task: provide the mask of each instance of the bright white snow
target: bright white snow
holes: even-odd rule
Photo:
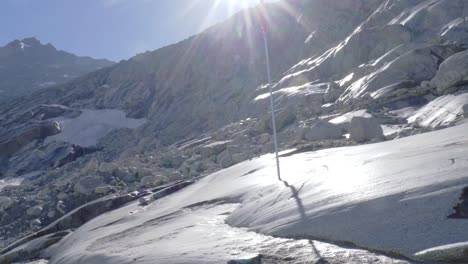
[[[416,253],[441,246],[468,241],[467,220],[459,219],[448,219],[461,194],[461,190],[468,185],[468,123],[456,127],[382,143],[309,152],[281,158],[282,180],[276,179],[274,157],[269,155],[222,170],[177,193],[159,200],[144,208],[139,208],[136,203],[98,217],[77,230],[56,248],[50,263],[125,263],[134,258],[141,263],[174,263],[219,263],[235,254],[250,254],[265,248],[255,246],[254,238],[243,231],[227,228],[219,219],[229,215],[225,220],[229,225],[244,228],[264,234],[288,238],[297,237],[351,242],[361,247],[402,254],[417,259]],[[360,261],[344,263],[370,263],[369,258]],[[273,238],[258,236],[259,240]]]
[[[76,118],[71,119],[69,118],[59,118],[54,120],[60,123],[60,127],[62,128],[62,132],[56,135],[47,138],[45,142],[50,142],[55,140],[68,142],[86,147],[95,145],[99,139],[103,137],[113,130],[121,128],[130,128],[132,129],[137,128],[147,121],[144,119],[137,119],[127,118],[124,111],[112,109],[95,110],[83,109],[81,115]]]

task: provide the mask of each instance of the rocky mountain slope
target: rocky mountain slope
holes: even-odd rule
[[[108,66],[114,63],[107,60],[99,60],[88,57],[79,57],[67,52],[58,50],[50,44],[43,44],[35,38],[26,38],[22,40],[15,40],[0,48],[0,102],[4,103],[17,97],[27,95],[38,90],[58,84],[68,82],[77,77]]]
[[[144,196],[140,203],[145,205],[162,196],[160,188],[175,190],[214,172],[272,151],[268,85],[265,80],[265,61],[257,8],[242,11],[228,20],[182,42],[151,52],[140,54],[130,59],[96,71],[67,83],[47,88],[20,100],[13,100],[0,106],[0,174],[4,182],[0,194],[0,235],[5,247],[23,235],[33,234],[1,251],[6,260],[19,257],[38,258],[41,249],[67,235],[66,229],[77,228],[100,213],[111,210]],[[404,142],[412,142],[413,137],[405,141],[393,140],[458,125],[468,116],[468,23],[468,0],[284,0],[266,5],[272,65],[274,96],[281,149],[293,149],[284,155],[292,164],[297,157],[300,168],[307,165],[298,153],[338,147],[388,141],[380,147],[368,147],[384,159],[391,159],[382,148],[397,149]],[[340,236],[332,232],[316,233],[303,218],[309,236],[351,243],[393,254],[400,254],[413,258],[418,251],[438,246],[429,242],[422,248],[389,239],[377,244],[358,235]],[[274,234],[274,219],[261,219],[262,226],[238,215],[227,218],[229,224],[254,228],[268,235]],[[457,173],[466,169],[463,151],[454,146],[447,157]],[[438,169],[423,172],[421,163],[433,161],[432,157],[412,165],[417,172],[405,176],[417,182],[420,176],[428,176],[437,190],[439,182],[432,182],[430,174]],[[451,130],[448,146],[465,145],[465,125]],[[430,135],[418,138],[407,150],[409,157],[429,145]],[[456,226],[467,219],[463,201],[457,208],[447,208],[442,219],[451,214],[458,216]],[[464,235],[451,236],[438,233],[442,245],[468,240]],[[42,235],[32,253],[24,254],[24,244]],[[389,191],[367,199],[393,201],[394,192]],[[213,209],[215,214],[230,215],[239,203],[231,208]],[[452,188],[458,193],[467,179],[457,174],[457,186]],[[104,199],[109,206],[97,210],[96,199]],[[61,263],[59,256],[43,252],[43,256],[54,257],[52,263]],[[340,180],[324,179],[325,184],[340,186]],[[439,260],[432,249],[424,260]],[[392,204],[394,211],[402,211],[405,203]],[[357,160],[367,165],[368,157],[361,153]],[[312,200],[307,206],[318,207],[323,201]],[[198,201],[209,205],[219,202],[216,195],[213,201]],[[338,212],[324,210],[324,219]],[[113,261],[99,253],[95,259]],[[251,187],[256,190],[258,182],[254,178]],[[280,235],[291,238],[291,233],[285,231]],[[314,192],[305,180],[306,190]],[[296,188],[292,195],[302,196]],[[332,264],[341,260],[330,258]],[[79,229],[78,236],[87,229]],[[351,206],[345,211],[354,212]]]

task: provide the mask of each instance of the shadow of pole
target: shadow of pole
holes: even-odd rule
[[[303,203],[299,196],[300,191],[301,191],[305,184],[304,182],[298,191],[294,186],[289,184],[286,180],[282,180],[280,177],[279,179],[285,186],[291,190],[291,198],[294,198],[302,221],[308,220],[307,219],[307,217]],[[317,264],[329,264],[329,262],[321,256],[321,254],[315,245],[313,240],[308,240],[309,243],[314,253],[317,256],[318,260],[314,263]]]

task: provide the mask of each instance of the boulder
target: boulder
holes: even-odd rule
[[[28,216],[32,216],[36,217],[41,215],[43,211],[43,207],[38,205],[39,206],[35,206],[28,208],[30,209],[27,209],[26,213]]]
[[[440,66],[435,77],[431,80],[431,84],[436,87],[438,92],[442,94],[457,85],[462,84],[468,80],[468,50],[460,52],[453,55],[443,62]]]
[[[294,108],[289,106],[275,111],[276,113],[275,117],[276,125],[277,132],[281,131],[281,130],[295,122],[296,118],[296,112]],[[272,118],[270,113],[264,121],[265,129],[270,133],[272,133],[273,129],[272,128]]]
[[[217,155],[222,152],[226,149],[228,143],[230,143],[230,141],[219,141],[217,142],[212,143],[202,146],[200,149],[200,153],[203,158],[207,158],[213,156],[213,155]]]
[[[11,198],[6,196],[0,196],[0,212],[1,212],[8,209],[9,208],[13,205],[13,202]]]
[[[263,133],[265,134],[261,134],[258,138],[257,143],[261,145],[265,144],[269,142],[270,142],[271,138],[271,137],[272,136],[267,133]]]
[[[133,182],[136,181],[136,173],[131,172],[126,168],[121,168],[119,167],[115,172],[115,177],[127,183]]]
[[[156,185],[157,181],[156,177],[152,176],[144,176],[140,181],[140,187],[145,188],[152,187]]]
[[[168,168],[178,168],[187,158],[187,157],[180,155],[171,154],[167,154],[161,158],[161,165]]]
[[[468,104],[466,104],[462,106],[463,114],[465,118],[468,118]]]
[[[382,128],[375,117],[370,117],[356,116],[352,118],[349,130],[350,134],[350,139],[359,142],[363,142],[377,139],[378,140],[382,140],[384,137]]]
[[[30,123],[16,127],[4,133],[4,135],[0,136],[0,154],[8,155],[12,154],[16,152],[24,146],[30,143],[35,140],[42,140],[50,136],[55,135],[61,132],[61,129],[59,123],[54,121],[47,121],[45,122],[36,122]]]
[[[98,176],[87,176],[78,180],[78,181],[74,186],[74,191],[77,193],[84,195],[88,195],[93,194],[96,188],[104,185],[104,183],[102,178]]]
[[[330,139],[340,139],[342,135],[342,130],[340,126],[331,123],[326,121],[320,120],[316,122],[309,128],[307,128],[304,134],[304,138],[309,141],[316,141]]]
[[[118,169],[118,167],[116,164],[112,163],[105,162],[101,162],[99,165],[98,171],[101,175],[110,176],[115,176],[116,173]]]
[[[217,156],[217,163],[221,165],[224,169],[225,168],[229,167],[233,165],[233,162],[232,157],[228,150],[226,150]]]
[[[340,96],[342,92],[337,84],[333,82],[331,82],[325,92],[323,96],[323,99],[324,103],[331,103],[336,101]]]
[[[99,162],[96,158],[92,158],[86,165],[83,169],[82,172],[85,174],[89,174],[96,173],[98,171],[99,167]]]
[[[232,160],[233,164],[236,164],[244,161],[250,159],[250,157],[249,153],[248,153],[242,152],[244,153],[240,153],[234,154],[232,156]]]
[[[112,186],[108,186],[108,185],[106,186],[100,186],[95,188],[94,192],[97,194],[102,195],[107,194],[113,191],[114,190]]]

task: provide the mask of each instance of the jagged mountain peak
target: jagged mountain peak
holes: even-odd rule
[[[94,59],[89,57],[80,57],[65,51],[58,50],[50,43],[44,44],[34,36],[29,38],[19,39],[13,41],[0,48],[0,101],[5,102],[22,95],[26,95],[46,87],[70,81],[77,77],[93,71],[114,64],[111,61]]]

